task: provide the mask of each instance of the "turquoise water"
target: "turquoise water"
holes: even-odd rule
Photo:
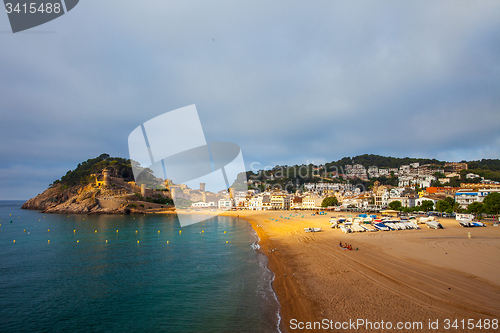
[[[72,331],[91,332],[278,332],[279,306],[270,286],[273,274],[266,268],[267,258],[255,251],[257,237],[247,222],[229,217],[215,217],[204,222],[181,228],[175,217],[162,215],[74,215],[44,214],[20,209],[21,201],[0,201],[0,332],[63,332]]]

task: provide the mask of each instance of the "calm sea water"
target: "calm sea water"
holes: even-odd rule
[[[0,332],[7,332],[187,332],[278,332],[279,306],[271,287],[272,273],[266,268],[267,258],[255,251],[257,237],[247,222],[227,217],[215,217],[204,222],[181,228],[175,217],[162,215],[58,215],[21,210],[21,201],[0,201]]]

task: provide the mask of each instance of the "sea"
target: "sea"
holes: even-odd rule
[[[259,238],[246,221],[230,217],[216,216],[200,223],[181,228],[175,215],[160,214],[134,215],[82,215],[48,214],[21,209],[22,201],[0,201],[0,332],[279,332],[279,304],[271,286],[274,275],[267,267],[267,257],[257,252]]]

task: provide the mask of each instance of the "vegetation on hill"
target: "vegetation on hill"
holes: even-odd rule
[[[66,186],[84,185],[89,183],[95,179],[90,175],[94,174],[99,175],[104,168],[107,168],[111,170],[111,176],[120,177],[127,181],[133,181],[133,176],[132,167],[129,159],[127,159],[116,157],[111,157],[107,154],[101,154],[100,156],[78,164],[78,166],[73,170],[68,171],[60,180],[55,180],[51,186],[59,184]]]
[[[424,165],[429,164],[439,166],[444,166],[445,162],[434,159],[416,158],[411,158],[407,157],[403,158],[389,157],[371,154],[365,154],[354,157],[345,157],[337,161],[325,164],[328,170],[334,171],[335,167],[342,171],[345,167],[345,165],[360,164],[367,168],[371,166],[376,166],[380,168],[398,168],[404,165],[408,165],[412,163],[420,163],[420,165]]]
[[[345,174],[345,165],[361,164],[367,169],[371,166],[376,166],[379,168],[396,168],[413,163],[418,163],[421,165],[429,165],[429,169],[443,169],[447,172],[451,171],[451,168],[444,168],[446,162],[433,159],[404,157],[406,158],[387,157],[371,154],[365,154],[360,156],[350,157],[345,157],[337,161],[333,161],[322,166],[315,165],[311,164],[307,165],[281,166],[278,165],[269,170],[260,170],[256,172],[251,171],[247,172],[247,179],[255,181],[256,185],[250,184],[249,188],[257,188],[263,191],[266,187],[281,189],[291,192],[301,188],[303,184],[324,182],[325,183],[349,183],[363,186],[366,190],[372,188],[375,181],[379,182],[383,185],[398,186],[398,177],[392,174],[364,180],[358,178],[346,180],[341,176],[332,180],[331,173],[333,172],[339,175]],[[495,181],[500,181],[500,160],[494,159],[484,159],[470,162],[464,161],[461,162],[467,163],[469,168],[460,172],[461,177],[451,178],[450,183],[446,184],[441,184],[437,181],[432,184],[434,186],[448,186],[459,187],[463,183],[480,183],[482,177]],[[475,173],[481,177],[468,180],[465,176],[469,173]],[[444,174],[436,171],[435,176],[439,178],[445,178]]]

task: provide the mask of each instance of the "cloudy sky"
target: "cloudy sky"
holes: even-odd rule
[[[405,157],[430,157],[450,161],[500,157],[500,1],[250,1],[82,0],[71,12],[51,22],[24,32],[12,34],[7,15],[0,12],[0,199],[28,199],[43,191],[49,184],[82,161],[104,153],[128,158],[127,137],[134,128],[155,116],[187,105],[196,104],[207,140],[234,142],[241,146],[248,170],[253,161],[261,165],[321,163],[366,153]]]

